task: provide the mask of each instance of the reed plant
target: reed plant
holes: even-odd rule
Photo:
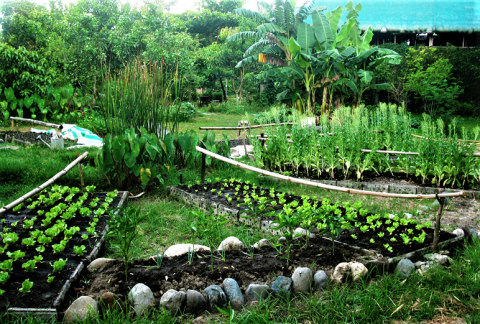
[[[434,120],[428,115],[424,114],[419,130],[421,137],[415,137],[411,116],[404,107],[391,104],[380,104],[377,109],[371,110],[361,107],[353,109],[346,107],[338,109],[330,116],[322,116],[320,120],[320,133],[313,127],[304,127],[300,122],[289,128],[285,126],[272,126],[267,131],[268,141],[266,147],[259,142],[254,142],[257,162],[261,167],[282,172],[289,175],[341,180],[346,179],[362,180],[367,172],[375,175],[392,174],[404,174],[408,177],[415,176],[425,184],[433,184],[440,187],[478,187],[480,183],[480,158],[474,154],[479,144],[480,126],[469,131],[457,128],[455,119],[448,126],[440,119]],[[417,155],[394,154],[380,154],[377,150],[404,152],[417,152]],[[290,142],[285,136],[290,133]]]
[[[139,135],[141,127],[145,128],[149,133],[155,133],[159,137],[163,138],[168,131],[174,133],[178,125],[178,110],[174,106],[179,97],[182,86],[182,79],[179,75],[178,68],[178,59],[175,70],[170,70],[165,67],[163,61],[144,63],[138,58],[127,63],[118,75],[114,75],[109,71],[106,76],[102,99],[99,104],[103,111],[107,132],[115,136],[123,134],[126,129],[134,129]]]

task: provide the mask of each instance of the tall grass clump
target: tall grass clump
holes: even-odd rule
[[[115,136],[123,134],[126,129],[134,129],[139,134],[142,126],[149,133],[154,133],[163,138],[167,130],[174,133],[178,123],[177,116],[179,111],[173,107],[179,95],[182,83],[178,71],[178,61],[175,69],[167,69],[163,62],[143,63],[138,58],[125,64],[124,69],[117,75],[113,75],[108,71],[104,88],[104,95],[100,105],[103,110],[107,132]]]

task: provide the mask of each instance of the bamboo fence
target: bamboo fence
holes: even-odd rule
[[[328,185],[307,180],[291,177],[268,171],[245,164],[222,156],[197,146],[196,147],[197,151],[216,159],[233,165],[243,169],[255,172],[264,175],[295,183],[316,187],[324,189],[345,192],[351,194],[357,194],[391,198],[429,199],[435,199],[449,197],[456,197],[464,195],[464,191],[451,193],[429,194],[403,194],[389,193],[375,192]]]
[[[45,122],[32,119],[23,118],[17,117],[10,117],[11,120],[14,120],[26,122],[33,123],[41,125],[48,127],[59,128],[61,127],[61,125],[50,123]]]
[[[20,203],[24,202],[24,201],[47,187],[58,179],[65,175],[67,173],[81,161],[88,156],[89,152],[85,152],[72,162],[66,167],[61,171],[40,186],[21,197],[9,204],[0,209],[0,215],[7,211],[9,209],[14,207]]]
[[[291,122],[289,123],[284,123],[274,124],[276,123],[271,124],[253,125],[249,126],[229,127],[199,127],[199,130],[237,130],[252,129],[266,127],[270,126],[283,125],[291,125],[295,124]]]

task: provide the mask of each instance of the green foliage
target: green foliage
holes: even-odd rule
[[[278,107],[274,107],[267,111],[256,114],[253,119],[253,124],[261,124],[278,123],[282,123],[289,122],[293,120],[293,116],[291,110],[287,109],[285,105]]]
[[[111,245],[115,247],[120,251],[119,253],[124,262],[125,268],[125,280],[128,280],[128,266],[131,256],[130,251],[132,242],[138,234],[138,225],[145,219],[147,215],[140,215],[140,208],[128,207],[126,208],[116,208],[110,212],[110,220],[108,221],[109,229],[108,235],[106,236],[112,240]]]
[[[405,86],[407,90],[416,94],[422,101],[424,105],[424,111],[433,116],[438,115],[450,114],[454,112],[457,105],[456,99],[463,91],[457,83],[452,78],[451,71],[453,66],[448,59],[439,58],[430,64],[426,63],[428,53],[423,50],[418,51],[411,49],[407,55],[406,59],[412,67],[411,72],[407,77]]]
[[[170,99],[172,95],[176,98],[180,89],[180,80],[177,73],[165,71],[163,65],[155,63],[148,65],[144,64],[139,60],[129,62],[117,77],[107,78],[104,90],[104,97],[100,104],[103,111],[108,133],[114,136],[121,135],[126,129],[132,129],[139,134],[140,128],[144,128],[150,133],[155,133],[159,137],[164,138],[166,130],[175,131],[177,124],[177,115],[174,110],[170,108]]]
[[[259,141],[253,141],[256,163],[261,167],[282,172],[292,173],[297,176],[302,169],[309,177],[324,179],[354,178],[362,180],[366,170],[378,175],[388,173],[394,175],[398,173],[409,175],[414,174],[422,179],[423,183],[431,183],[438,186],[465,187],[477,188],[480,184],[480,172],[478,172],[478,158],[474,156],[475,146],[464,140],[478,140],[480,136],[480,127],[473,128],[470,132],[465,129],[458,130],[456,120],[446,127],[445,123],[440,119],[433,121],[430,115],[424,114],[419,130],[422,138],[412,137],[413,132],[411,118],[404,108],[393,105],[380,104],[377,110],[368,110],[361,106],[354,111],[350,108],[342,108],[335,110],[331,121],[328,116],[321,117],[321,123],[323,136],[318,136],[317,130],[302,127],[301,122],[289,127],[283,126],[271,127],[266,133],[269,139],[266,149]],[[376,150],[385,150],[405,152],[416,152],[420,154],[411,156],[399,154],[394,160],[385,154],[377,153]],[[287,134],[291,134],[290,140],[295,144],[288,143]],[[361,152],[368,148],[371,152]]]

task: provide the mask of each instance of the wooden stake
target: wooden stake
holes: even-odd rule
[[[61,126],[61,125],[39,121],[33,119],[29,119],[17,117],[10,117],[10,118],[12,121],[12,131],[13,129],[14,120],[28,122],[41,125],[48,127],[56,128],[60,128]]]
[[[11,131],[14,131],[14,121],[12,118],[11,123]]]
[[[17,122],[16,124],[16,130],[18,133],[19,130],[19,126]]]
[[[85,187],[84,182],[82,168],[80,161],[78,164],[79,168],[81,183],[82,191],[85,191]],[[80,153],[78,152],[77,151],[77,156],[80,157]]]
[[[71,163],[64,169],[51,178],[40,186],[21,197],[9,204],[0,209],[0,215],[7,211],[9,209],[10,209],[23,202],[32,196],[41,191],[60,178],[68,172],[77,164],[87,156],[88,156],[88,152],[86,152],[83,154]]]
[[[236,161],[214,153],[198,146],[196,146],[196,150],[204,154],[221,161],[231,164],[240,168],[258,173],[283,180],[301,184],[330,190],[334,190],[344,192],[351,194],[358,194],[375,196],[393,198],[432,199],[438,197],[450,197],[463,196],[465,191],[450,193],[423,195],[425,194],[401,194],[377,192],[347,188],[323,184],[303,179],[295,178],[272,172],[258,168]]]
[[[203,184],[205,179],[205,175],[206,161],[206,155],[204,154],[202,154],[201,163],[201,181],[200,179],[201,184]],[[201,144],[202,146],[204,145],[202,144]]]
[[[432,250],[436,251],[438,249],[438,245],[440,229],[441,220],[445,199],[444,197],[439,197],[437,193],[436,198],[439,203],[439,208],[436,215],[436,220],[434,232],[434,240],[432,246]],[[441,188],[440,191],[441,193]]]

